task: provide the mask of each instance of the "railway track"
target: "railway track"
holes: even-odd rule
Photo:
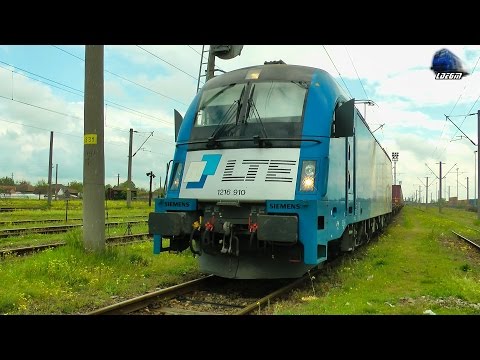
[[[11,212],[23,210],[39,210],[46,209],[42,207],[28,208],[24,208],[6,207],[0,207],[0,212]]]
[[[39,223],[44,223],[61,222],[65,222],[65,219],[29,219],[27,220],[20,220],[4,221],[0,221],[0,226],[3,225],[14,225],[18,224]],[[132,215],[134,216],[129,216],[129,218],[137,218],[141,217],[145,218],[145,215]],[[67,220],[70,221],[80,221],[84,219],[80,218],[71,218]],[[125,218],[126,217],[120,216],[110,216],[109,219],[121,218]]]
[[[88,313],[88,315],[122,315],[126,314],[143,315],[243,315],[259,312],[266,306],[270,305],[271,301],[308,281],[310,276],[317,274],[322,269],[317,269],[299,279],[239,280],[222,278],[212,275],[183,283],[108,306]]]
[[[480,250],[480,245],[472,241],[458,233],[454,231],[451,232],[456,235],[459,238],[465,241],[474,247],[478,250]]]
[[[71,224],[69,225],[57,225],[45,227],[38,227],[20,228],[8,229],[0,230],[0,238],[4,238],[22,235],[23,234],[39,233],[40,234],[57,233],[66,232],[73,228],[77,228],[82,226],[82,224]],[[130,224],[145,223],[149,220],[133,220],[135,221],[119,222],[110,222],[105,224],[105,226],[117,226],[125,224]]]
[[[24,247],[0,249],[0,257],[4,257],[7,255],[15,255],[19,256],[22,255],[26,255],[34,253],[51,248],[55,248],[66,245],[66,242],[55,242],[53,243],[43,244],[39,245]],[[145,236],[152,236],[147,233],[140,233],[131,235],[117,236],[109,237],[105,239],[107,244],[112,245],[117,245],[135,242],[135,239],[143,238]]]

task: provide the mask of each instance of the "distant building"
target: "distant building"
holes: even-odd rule
[[[53,197],[54,199],[56,195],[57,200],[60,199],[71,199],[80,198],[82,197],[82,193],[81,193],[77,190],[66,186],[61,184],[56,184],[58,185],[52,185],[51,189],[52,193],[52,199]],[[46,187],[37,188],[35,192],[36,194],[41,193],[39,194],[44,194],[44,197],[47,197],[48,191],[48,186]]]
[[[16,186],[16,191],[21,193],[24,194],[33,194],[35,189],[35,187],[31,185],[26,183],[19,184],[21,185]]]
[[[107,191],[106,196],[108,200],[126,200],[127,198],[127,188],[124,183],[120,185],[112,188],[108,188]],[[137,198],[137,190],[134,185],[131,189],[131,196],[132,200]]]
[[[0,194],[6,194],[10,195],[16,193],[16,186],[6,185],[0,185]]]

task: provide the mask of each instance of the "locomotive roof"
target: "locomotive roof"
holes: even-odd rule
[[[323,72],[326,76],[331,77],[326,71],[312,67],[296,65],[282,64],[269,64],[265,65],[261,65],[248,67],[235,70],[215,77],[209,80],[203,87],[205,89],[213,88],[230,84],[235,83],[245,82],[248,73],[253,70],[257,69],[261,71],[258,79],[267,81],[271,80],[284,81],[300,81],[311,82],[314,72]]]

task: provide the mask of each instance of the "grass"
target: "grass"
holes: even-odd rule
[[[199,275],[197,262],[188,251],[178,255],[166,253],[154,256],[151,241],[119,246],[108,246],[102,254],[87,253],[83,249],[81,229],[75,229],[68,233],[54,234],[36,234],[0,239],[0,248],[34,245],[59,241],[66,241],[67,245],[63,247],[47,250],[34,255],[22,257],[6,256],[0,263],[0,314],[70,314],[83,313],[128,298],[194,278]],[[22,210],[0,213],[0,221],[11,221],[25,219],[63,219],[65,215],[65,201],[52,201],[52,207],[48,210],[46,200],[35,200],[13,199],[0,201],[0,207],[42,207],[37,210]],[[147,218],[153,207],[148,207],[148,203],[133,201],[130,210],[126,206],[126,201],[108,201],[106,208],[109,216],[121,216],[108,221],[124,221],[135,215],[143,215]],[[82,200],[73,200],[68,203],[68,219],[82,217]],[[105,231],[107,236],[123,235],[127,232],[126,225],[109,227]],[[132,233],[148,232],[148,224],[132,224]],[[61,221],[50,225],[60,225]],[[18,227],[11,225],[2,228]],[[67,223],[79,223],[70,220]]]
[[[52,201],[52,206],[48,209],[46,200],[9,199],[9,200],[0,199],[0,207],[9,207],[22,208],[22,210],[16,210],[12,212],[0,212],[0,221],[9,221],[27,219],[65,219],[66,209],[66,204],[64,200]],[[148,207],[148,202],[136,201],[132,201],[131,208],[127,208],[125,200],[118,200],[114,201],[110,200],[106,202],[105,212],[110,216],[119,216],[127,218],[136,215],[144,215],[147,217],[149,212],[153,212],[153,200],[151,207]],[[82,218],[83,214],[83,201],[77,199],[68,201],[68,219],[77,218]],[[39,209],[31,210],[24,208],[38,207]]]
[[[68,231],[67,233],[49,234],[30,234],[5,238],[0,238],[0,249],[46,244],[54,242],[65,242],[67,237]],[[111,226],[105,230],[105,237],[120,236],[127,234],[127,225],[122,225],[118,226]],[[148,226],[147,222],[142,224],[133,224],[131,227],[131,233],[134,234],[148,232]],[[70,230],[73,231],[77,231],[80,229]]]
[[[443,213],[439,214],[437,209],[429,209],[425,212],[408,205],[401,212],[385,233],[380,238],[343,259],[341,265],[323,272],[314,282],[314,291],[310,286],[295,292],[291,299],[276,304],[274,313],[279,314],[420,314],[431,311],[437,314],[480,314],[480,256],[476,251],[453,235],[450,230],[454,230],[472,239],[480,239],[480,233],[473,229],[480,230],[475,213],[454,209],[443,209]]]
[[[437,314],[480,314],[480,256],[468,245],[450,233],[454,230],[474,240],[480,238],[480,224],[475,213],[454,209],[444,209],[441,215],[436,208],[425,211],[409,206],[404,208],[382,237],[343,259],[341,265],[323,272],[313,283],[295,292],[291,298],[274,306],[274,314],[423,314],[427,309]],[[43,236],[39,234],[16,238],[0,239],[0,247],[14,241],[16,246],[33,244],[36,238],[46,242],[67,240],[67,246],[24,257],[8,257],[0,261],[0,314],[67,314],[84,313],[117,301],[194,278],[199,275],[197,261],[190,253],[153,255],[151,242],[109,247],[101,254],[86,253],[83,249],[81,231],[77,229],[69,233]],[[147,215],[151,211],[145,203],[134,203],[134,208],[128,209],[123,201],[109,205],[109,214],[116,212],[127,217],[135,212]],[[62,209],[45,210],[19,211],[14,213],[0,213],[0,221],[5,214],[29,217],[35,214],[43,214],[44,218],[52,218],[52,211],[60,214]],[[125,227],[109,228],[109,236],[125,234]],[[146,225],[133,225],[134,232],[146,232]],[[75,210],[82,214],[77,202]]]
[[[7,199],[0,199],[0,207],[13,207],[18,208],[41,207],[41,209],[35,210],[19,210],[12,212],[0,212],[0,221],[31,220],[37,220],[39,222],[23,224],[0,224],[0,230],[6,229],[35,227],[52,226],[66,224],[79,224],[82,220],[70,220],[76,218],[83,218],[82,210],[83,204],[81,200],[70,200],[68,204],[68,222],[42,223],[42,220],[49,219],[65,219],[65,200],[60,200],[56,201],[52,200],[52,207],[48,209],[46,200]],[[148,202],[132,201],[131,208],[127,208],[125,200],[111,201],[106,201],[106,221],[111,222],[124,222],[130,220],[141,220],[132,216],[142,215],[147,219],[149,213],[153,211],[153,206],[148,208]],[[32,234],[20,236],[4,238],[0,238],[0,248],[7,248],[42,244],[60,241],[65,241],[65,233],[59,234]],[[106,236],[117,236],[125,234],[126,230],[126,225],[110,226],[106,231]],[[132,224],[132,233],[148,232],[148,224]]]
[[[66,235],[67,246],[44,251],[33,256],[21,257],[8,257],[0,262],[0,313],[7,314],[68,314],[83,313],[128,298],[194,278],[199,276],[197,262],[189,252],[178,254],[163,253],[159,255],[153,255],[151,242],[109,247],[101,254],[84,252],[80,231],[76,230]]]

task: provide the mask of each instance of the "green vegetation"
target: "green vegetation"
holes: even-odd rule
[[[437,208],[426,209],[406,206],[381,237],[342,259],[340,265],[327,269],[303,289],[296,291],[290,299],[278,303],[272,308],[275,314],[420,314],[432,312],[438,314],[480,314],[480,254],[452,234],[451,229],[473,240],[480,239],[480,224],[474,212],[445,208],[440,215]],[[0,261],[0,314],[68,314],[83,313],[128,298],[194,278],[199,275],[197,262],[190,253],[153,255],[151,241],[119,246],[110,246],[101,254],[86,253],[83,249],[81,230],[77,229],[67,234],[42,235],[38,234],[15,238],[0,239],[0,248],[58,241],[68,241],[66,246],[23,257],[8,256]],[[58,201],[48,210],[29,210],[0,214],[0,220],[60,218],[64,215],[64,201]],[[132,202],[133,207],[127,210],[125,201],[118,202],[108,201],[109,216],[147,215],[151,210],[145,202]],[[69,217],[82,217],[81,200],[70,201]],[[125,226],[105,230],[108,236],[123,235],[126,230]],[[146,232],[147,224],[133,225],[133,232]]]
[[[48,209],[46,199],[39,200],[29,199],[0,199],[0,207],[10,207],[19,208],[23,209],[11,212],[0,212],[0,221],[4,221],[28,219],[64,219],[67,212],[68,219],[77,218],[82,218],[83,204],[82,200],[77,199],[68,201],[68,208],[65,200],[53,200],[51,208]],[[148,206],[148,201],[132,201],[130,210],[126,207],[126,201],[114,201],[110,200],[106,202],[105,212],[106,210],[106,217],[119,216],[126,218],[137,215],[144,215],[148,217],[149,212],[153,211],[153,200],[151,209]],[[35,208],[35,210],[22,210],[31,208]]]
[[[0,314],[63,314],[82,313],[151,291],[194,278],[199,276],[197,262],[189,252],[178,255],[166,253],[154,255],[151,241],[115,246],[107,246],[106,251],[100,254],[87,253],[83,250],[82,229],[76,229],[68,233],[54,234],[35,234],[0,239],[0,248],[25,246],[62,241],[66,241],[68,245],[58,248],[44,251],[37,254],[23,257],[7,256],[0,260]],[[0,221],[10,221],[26,219],[38,219],[40,223],[20,225],[2,225],[2,228],[9,228],[38,225],[43,226],[42,219],[65,219],[65,200],[52,201],[52,207],[47,209],[47,200],[1,199],[0,207],[12,207],[21,208],[39,207],[39,210],[23,210],[0,213]],[[133,201],[130,210],[126,206],[126,201],[107,201],[106,211],[110,221],[126,221],[137,215],[143,215],[146,219],[154,207],[149,208],[147,202]],[[70,200],[68,204],[68,219],[82,218],[82,200]],[[115,236],[124,235],[127,231],[126,225],[106,227],[106,236]],[[131,232],[135,234],[149,231],[147,224],[132,224]],[[68,224],[79,223],[69,219]],[[62,225],[62,222],[47,225]]]
[[[0,238],[0,249],[14,248],[28,246],[47,244],[55,242],[65,242],[68,233],[59,233],[57,234],[30,234],[5,238]],[[108,237],[124,235],[128,233],[127,225],[123,224],[119,226],[109,226],[105,231],[105,236]],[[131,234],[144,233],[148,233],[148,226],[146,222],[142,224],[132,224],[130,231]]]
[[[479,227],[476,213],[455,209],[444,209],[442,214],[438,214],[438,208],[425,209],[406,206],[382,236],[354,253],[343,258],[340,265],[326,270],[314,280],[314,288],[308,286],[303,290],[295,292],[291,299],[276,304],[274,312],[278,314],[420,314],[432,312],[438,314],[480,314],[480,253],[451,233],[451,229],[473,240],[480,239]]]
[[[32,256],[20,257],[8,257],[0,261],[0,314],[66,314],[85,313],[94,309],[131,297],[198,277],[197,262],[189,252],[178,254],[163,253],[159,255],[153,255],[151,241],[107,248],[105,252],[100,254],[86,253],[83,249],[80,230],[76,230],[65,235],[67,242],[66,246],[41,252]]]
[[[65,224],[79,224],[82,220],[72,220],[83,218],[82,207],[82,201],[77,199],[68,201],[68,222],[63,221],[51,223],[45,223],[41,220],[50,219],[65,219],[66,207],[66,203],[64,200],[52,201],[52,207],[48,209],[46,200],[7,199],[9,200],[0,200],[0,207],[4,207],[27,208],[36,206],[41,208],[37,210],[19,210],[11,212],[0,212],[0,221],[31,220],[39,220],[34,223],[14,224],[8,223],[4,224],[0,224],[0,230],[6,229],[36,227],[53,226],[59,226]],[[130,210],[126,206],[126,201],[106,201],[106,222],[116,222],[137,221],[142,219],[141,217],[133,217],[141,215],[147,220],[149,212],[153,211],[153,204],[150,209],[147,202],[133,201]],[[65,241],[65,233],[58,234],[31,234],[13,237],[4,238],[0,238],[0,249],[24,246],[36,245],[61,241]],[[119,236],[127,233],[127,224],[116,226],[109,226],[105,231],[106,236]],[[148,227],[147,223],[140,223],[138,224],[132,224],[131,233],[143,233],[148,232]]]

